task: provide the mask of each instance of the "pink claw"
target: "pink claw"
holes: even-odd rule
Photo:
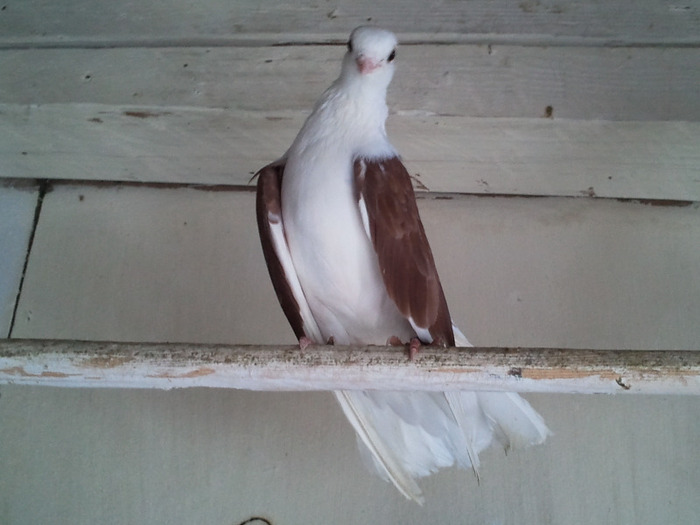
[[[309,338],[305,336],[302,336],[299,340],[299,346],[302,351],[306,349],[309,345],[313,344],[313,341]]]
[[[410,342],[408,351],[409,357],[409,361],[413,361],[423,345],[417,337],[413,337]]]
[[[403,342],[396,336],[392,336],[387,339],[386,345],[389,346],[403,346]]]

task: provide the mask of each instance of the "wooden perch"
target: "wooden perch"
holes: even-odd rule
[[[700,351],[669,351],[485,348],[443,349],[424,347],[413,362],[407,360],[406,353],[394,347],[364,346],[311,346],[304,350],[296,346],[261,346],[33,340],[11,340],[0,340],[0,383],[79,387],[161,388],[211,387],[279,391],[333,390],[342,389],[429,390],[469,390],[578,393],[700,394]]]

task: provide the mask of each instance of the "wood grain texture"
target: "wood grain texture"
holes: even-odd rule
[[[346,38],[350,28],[369,22],[403,33],[475,35],[493,39],[495,35],[530,35],[540,39],[573,37],[604,40],[613,43],[698,41],[697,28],[700,6],[696,0],[681,2],[666,1],[629,4],[621,2],[527,1],[520,2],[479,0],[470,2],[374,2],[367,0],[321,4],[309,0],[221,2],[213,0],[195,3],[184,3],[172,0],[134,4],[125,0],[113,1],[72,0],[69,6],[45,0],[27,0],[9,4],[0,13],[0,40],[9,43],[36,43],[73,41],[110,42],[147,41],[160,38],[179,43],[203,36],[211,38],[241,38],[263,35],[267,42],[337,40]]]
[[[388,133],[409,169],[419,191],[492,194],[567,196],[591,196],[640,199],[700,200],[700,124],[688,122],[619,122],[536,119],[478,119],[401,113],[389,116]],[[34,106],[0,105],[0,134],[6,139],[0,142],[0,177],[127,181],[247,186],[253,173],[285,152],[306,117],[303,112],[246,112],[217,109],[143,106],[63,105]]]
[[[389,90],[389,105],[393,111],[413,111],[473,117],[544,117],[549,105],[555,118],[625,120],[700,120],[700,104],[695,87],[700,84],[700,54],[693,48],[623,48],[425,45],[399,47],[397,74]],[[18,104],[86,103],[213,107],[260,111],[309,110],[325,88],[338,76],[343,46],[290,46],[253,48],[228,47],[80,49],[37,49],[0,51],[0,102]]]
[[[314,346],[301,350],[298,345],[281,347],[87,342],[76,341],[0,340],[0,383],[74,387],[160,388],[213,387],[273,391],[351,390],[381,389],[395,391],[430,391],[463,390],[565,393],[615,393],[700,395],[700,351],[662,351],[554,349],[519,348],[515,349],[477,348],[464,349],[424,347],[413,361],[408,360],[405,352],[394,347],[358,346]]]

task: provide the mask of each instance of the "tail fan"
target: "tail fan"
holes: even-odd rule
[[[455,465],[467,469],[471,468],[479,480],[479,454],[495,442],[500,443],[505,449],[522,448],[544,442],[550,432],[540,415],[519,394],[508,392],[484,392],[462,391],[432,392],[336,391],[336,396],[346,416],[356,432],[362,457],[367,466],[386,481],[391,481],[404,496],[422,505],[425,499],[415,480],[443,468]],[[453,325],[457,346],[471,346],[464,335]]]

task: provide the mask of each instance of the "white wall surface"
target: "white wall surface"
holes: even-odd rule
[[[367,473],[357,457],[354,436],[331,394],[277,394],[214,390],[150,391],[76,390],[6,386],[2,387],[2,466],[0,508],[5,523],[186,524],[190,523],[234,525],[253,515],[265,515],[273,524],[460,523],[567,523],[694,524],[700,509],[697,496],[697,399],[687,397],[577,396],[528,396],[556,433],[544,446],[507,455],[495,449],[483,455],[480,485],[469,471],[445,471],[422,482],[427,502],[422,508],[405,500],[394,487]]]

